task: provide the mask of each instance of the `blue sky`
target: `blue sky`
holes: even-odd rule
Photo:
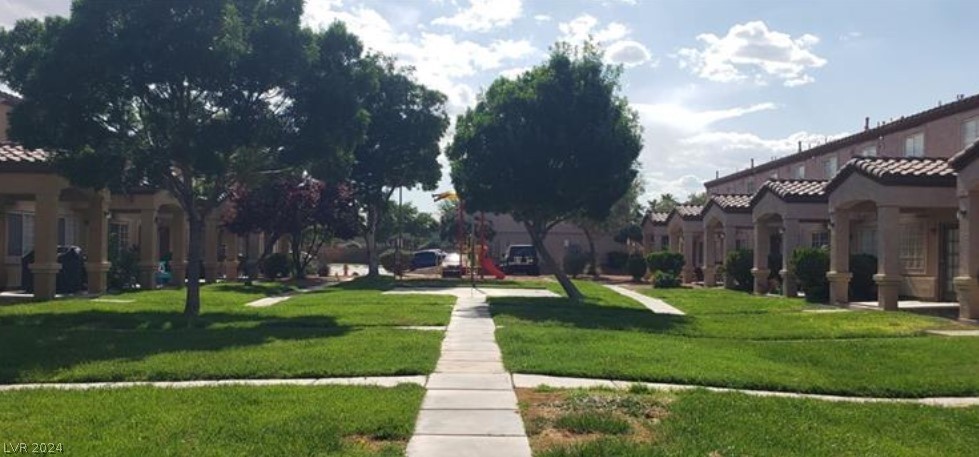
[[[648,198],[667,191],[682,196],[702,189],[702,181],[746,167],[752,157],[760,162],[795,151],[798,140],[811,145],[861,129],[866,115],[874,124],[953,100],[956,94],[979,93],[979,42],[974,33],[979,1],[743,1],[535,0],[307,0],[305,24],[317,28],[342,19],[371,48],[396,56],[405,64],[415,66],[420,81],[447,94],[453,117],[475,102],[481,89],[498,77],[511,75],[543,61],[549,45],[559,40],[580,41],[590,35],[605,45],[607,61],[626,65],[622,89],[643,120],[645,148],[640,157]],[[0,0],[0,26],[9,26],[18,18],[67,13],[69,0]],[[428,192],[410,191],[405,196],[424,210],[435,210]],[[451,187],[446,169],[441,188]]]

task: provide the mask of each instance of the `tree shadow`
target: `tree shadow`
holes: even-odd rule
[[[217,352],[237,348],[256,347],[277,341],[291,341],[342,336],[356,330],[350,327],[337,325],[336,320],[329,316],[280,317],[241,313],[205,313],[189,329],[182,315],[170,312],[117,312],[92,310],[76,313],[46,313],[0,317],[0,347],[5,348],[0,354],[0,382],[15,382],[27,378],[48,378],[61,372],[67,372],[80,365],[103,361],[138,361],[158,354],[209,351]],[[118,380],[128,377],[123,373],[97,377]]]
[[[534,297],[530,298],[508,297],[493,297],[489,299],[492,316],[510,316],[527,322],[548,323],[587,329],[639,331],[653,333],[662,333],[679,329],[693,324],[693,320],[690,316],[656,314],[648,310],[598,304],[587,300],[575,302],[563,297]]]
[[[208,290],[212,291],[248,294],[263,294],[267,296],[273,296],[296,291],[296,287],[286,284],[262,285],[239,283],[222,283],[209,286]]]

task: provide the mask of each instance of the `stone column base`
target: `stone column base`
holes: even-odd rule
[[[214,262],[205,262],[204,267],[204,274],[206,283],[213,283],[217,280],[220,267],[220,263]]]
[[[752,268],[751,272],[754,278],[754,285],[753,290],[755,294],[760,295],[768,294],[769,289],[769,283],[768,278],[770,274],[770,270],[766,269]]]
[[[85,264],[87,279],[87,289],[90,294],[101,294],[106,292],[107,288],[107,273],[112,265],[108,262],[90,262]]]
[[[187,273],[187,261],[171,261],[170,264],[171,274],[170,285],[182,288],[185,284]]]
[[[140,262],[138,266],[139,272],[138,278],[141,289],[146,290],[153,290],[156,286],[156,274],[159,269],[159,264],[156,262]]]
[[[960,318],[965,319],[979,319],[979,282],[974,278],[966,276],[961,276],[953,278],[953,281],[957,294],[958,301],[960,306]]]
[[[782,294],[786,297],[794,298],[798,296],[798,284],[797,279],[793,273],[784,269],[779,272],[782,279]]]
[[[849,295],[848,286],[852,277],[852,273],[846,272],[829,271],[826,275],[829,282],[830,290],[830,304],[848,305],[849,301]]]
[[[58,272],[62,269],[60,263],[41,264],[35,263],[28,266],[33,276],[33,291],[34,299],[38,301],[49,300],[55,297],[56,293],[56,281]]]
[[[897,311],[900,287],[903,280],[902,276],[895,275],[875,274],[873,278],[878,288],[878,306],[883,309],[889,311]]]
[[[716,266],[706,266],[704,269],[704,287],[714,287],[717,285],[716,280]]]
[[[683,283],[686,284],[693,283],[695,278],[694,269],[693,267],[684,266],[681,271],[681,278]]]

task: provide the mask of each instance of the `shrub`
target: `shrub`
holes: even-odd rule
[[[629,274],[633,279],[635,281],[641,281],[647,271],[647,263],[645,258],[639,253],[634,253],[629,256],[627,263],[627,269]]]
[[[679,277],[671,273],[660,271],[656,271],[653,276],[653,284],[655,288],[676,288],[681,286],[681,281]]]
[[[749,292],[753,290],[753,284],[754,278],[751,272],[753,265],[753,250],[739,249],[734,251],[729,252],[726,258],[724,267],[727,274],[731,275],[732,281],[731,289]]]
[[[563,264],[564,272],[576,278],[579,275],[583,273],[591,258],[587,254],[577,250],[573,250],[568,252],[567,252],[563,259]]]
[[[625,268],[629,257],[628,253],[621,251],[612,251],[607,253],[607,265],[609,269],[617,271],[623,271]]]
[[[289,276],[292,267],[290,257],[284,253],[274,253],[263,259],[259,267],[261,274],[269,279],[275,279]]]
[[[798,280],[800,289],[804,291],[806,302],[827,302],[829,297],[829,285],[826,277],[829,267],[829,254],[826,250],[818,248],[799,248],[794,251],[790,266]]]
[[[139,268],[138,270],[139,254],[137,246],[131,246],[127,248],[115,249],[109,249],[109,259],[111,265],[107,273],[107,285],[109,290],[126,290],[133,289],[138,281]]]
[[[878,266],[878,260],[875,256],[868,254],[855,254],[850,256],[849,263],[852,276],[849,286],[849,293],[852,300],[875,300],[877,295],[876,286],[872,276],[877,272]]]
[[[661,271],[679,276],[685,263],[685,260],[682,254],[665,251],[660,251],[651,253],[647,255],[646,260],[649,270],[653,272]]]

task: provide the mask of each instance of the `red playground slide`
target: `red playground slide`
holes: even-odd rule
[[[501,280],[505,278],[505,274],[497,267],[489,257],[482,257],[480,261],[481,266],[483,270],[495,276],[496,279]]]

